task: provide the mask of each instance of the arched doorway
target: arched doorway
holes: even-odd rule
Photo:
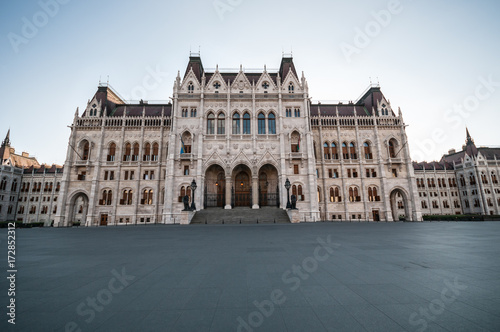
[[[224,207],[225,201],[225,189],[226,185],[225,180],[225,171],[221,166],[217,165],[211,165],[207,170],[205,174],[204,208],[217,207]]]
[[[393,219],[395,221],[402,220],[409,220],[410,215],[409,212],[408,201],[407,196],[404,190],[398,188],[393,190],[390,195],[390,201]]]
[[[266,163],[259,171],[259,207],[268,206],[274,206],[279,207],[280,202],[279,197],[278,172],[276,168],[272,165]]]
[[[233,186],[232,190],[233,194],[232,201],[232,205],[236,207],[252,207],[252,190],[251,171],[248,166],[244,165],[238,165],[233,171],[232,178],[233,182]]]
[[[81,225],[85,225],[87,217],[89,200],[87,195],[82,192],[74,194],[70,201],[70,205],[69,224],[70,225],[76,222],[80,222]]]

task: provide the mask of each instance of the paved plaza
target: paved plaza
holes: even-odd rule
[[[0,283],[3,313],[0,331],[305,331],[500,331],[500,222],[476,223],[333,223],[266,225],[208,225],[172,226],[159,225],[123,227],[18,229],[16,233],[16,328],[6,322],[8,280],[4,277]],[[2,230],[1,244],[6,267],[6,230]]]

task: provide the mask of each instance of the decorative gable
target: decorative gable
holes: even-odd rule
[[[183,93],[199,93],[201,85],[196,76],[192,68],[191,68],[188,73],[185,77],[181,85],[180,92]]]
[[[252,86],[248,79],[242,70],[240,66],[240,71],[234,80],[232,84],[232,89],[237,91],[238,92],[242,91],[245,93],[251,93]]]
[[[216,93],[214,92],[219,91],[219,93],[227,93],[228,89],[227,84],[224,79],[220,73],[217,69],[210,79],[205,88],[207,92]]]
[[[85,116],[88,117],[100,117],[101,115],[102,106],[102,102],[98,100],[96,96],[94,96],[94,98],[89,102],[85,111]]]
[[[262,75],[260,77],[255,88],[256,89],[256,93],[264,93],[268,92],[269,93],[273,93],[277,92],[278,88],[271,77],[268,73],[267,71],[264,71]]]
[[[302,91],[301,86],[298,79],[294,74],[293,71],[289,71],[286,77],[284,78],[282,86],[283,93],[298,93]]]
[[[387,116],[392,115],[394,114],[390,104],[385,98],[380,99],[382,100],[377,101],[377,111],[380,117],[381,116]]]

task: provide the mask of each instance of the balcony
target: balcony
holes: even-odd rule
[[[89,160],[77,160],[74,162],[74,166],[89,166],[93,163]]]
[[[392,164],[399,164],[403,163],[403,160],[400,158],[389,158],[389,162]]]
[[[192,160],[193,155],[190,153],[182,153],[184,154],[180,154],[180,159],[183,160]]]
[[[304,159],[304,154],[301,152],[291,152],[290,155],[290,159],[295,160],[299,160]]]

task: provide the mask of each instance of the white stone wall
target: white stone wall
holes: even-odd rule
[[[57,185],[61,183],[63,174],[58,169],[58,173],[27,173],[25,172],[22,177],[22,183],[20,184],[18,206],[16,219],[24,223],[43,222],[45,226],[50,226],[55,219],[59,197],[60,187]],[[40,190],[38,190],[38,184],[40,184]],[[22,190],[28,188],[29,183],[29,189]]]
[[[20,185],[21,181],[22,173],[22,169],[17,168],[10,166],[4,165],[0,165],[0,183],[5,181],[5,190],[0,185],[0,221],[16,221],[16,210]],[[14,181],[17,183],[16,190],[12,190]]]

